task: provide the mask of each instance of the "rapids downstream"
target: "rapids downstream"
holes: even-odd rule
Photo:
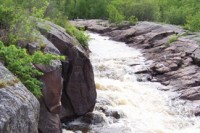
[[[146,81],[140,82],[138,80],[138,75],[135,74],[135,72],[150,65],[152,61],[146,61],[143,56],[141,51],[127,46],[121,42],[116,42],[108,39],[110,37],[104,37],[93,33],[89,33],[91,39],[89,43],[89,47],[91,51],[90,59],[93,65],[95,76],[95,80],[98,94],[97,103],[95,108],[94,113],[102,117],[101,123],[95,123],[89,126],[88,132],[95,133],[200,133],[200,118],[194,116],[190,110],[192,107],[192,105],[181,100],[170,100],[178,96],[175,92],[165,91],[160,91],[170,89],[167,87],[163,86],[160,84]],[[82,124],[79,120],[75,120],[70,124]]]

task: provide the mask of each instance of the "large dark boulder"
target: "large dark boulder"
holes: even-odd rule
[[[46,21],[46,22],[39,23],[39,27],[41,31],[42,34],[47,37],[48,40],[59,50],[61,54],[67,56],[68,60],[69,61],[64,61],[62,65],[63,71],[62,76],[63,74],[63,83],[62,104],[63,108],[62,113],[62,118],[65,117],[77,116],[85,114],[88,112],[93,110],[96,100],[96,90],[94,80],[94,76],[92,66],[89,59],[87,51],[79,44],[77,40],[73,38],[68,34],[66,33],[64,29],[50,22]]]
[[[34,97],[32,93],[30,93],[24,85],[4,67],[2,63],[0,63],[0,133],[37,133],[38,131],[39,110],[40,108],[38,100]]]

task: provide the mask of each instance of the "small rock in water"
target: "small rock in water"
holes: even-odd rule
[[[195,116],[200,116],[200,106],[198,106],[195,110],[194,114],[195,112]]]
[[[106,116],[110,116],[115,118],[116,119],[120,119],[121,118],[121,114],[119,112],[115,111],[110,111],[112,112],[106,113]]]
[[[104,123],[105,122],[105,118],[104,118],[103,114],[95,112],[96,113],[93,112],[89,112],[91,113],[87,113],[85,116],[81,117],[81,121],[83,121],[85,123],[97,125],[96,124]]]
[[[165,81],[160,83],[163,85],[167,86],[171,83],[169,81]]]
[[[137,76],[137,80],[138,82],[142,82],[151,81],[152,80],[152,76],[147,74],[142,74],[138,75],[135,76]]]

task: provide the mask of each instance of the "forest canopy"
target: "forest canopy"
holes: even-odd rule
[[[16,17],[22,17],[18,14],[24,14],[42,18],[48,19],[68,29],[69,27],[65,20],[70,19],[107,19],[118,24],[124,20],[128,20],[134,16],[136,18],[140,21],[152,21],[161,22],[185,26],[185,28],[195,31],[200,31],[200,2],[197,0],[39,0],[41,1],[35,0],[0,0],[1,3],[0,8],[0,22],[8,24],[7,20],[11,17],[13,17],[12,11],[13,11],[19,15],[14,15]],[[73,35],[74,30],[70,29],[69,32]]]
[[[114,21],[118,23],[124,20],[129,20],[130,17],[134,16],[139,19],[137,20],[144,21],[152,21],[161,22],[179,25],[183,25],[186,28],[193,31],[200,31],[200,2],[197,0],[66,0],[64,8],[64,14],[68,16],[69,19],[74,19],[78,18],[83,19],[92,19],[97,18],[104,19],[108,19],[113,22]]]

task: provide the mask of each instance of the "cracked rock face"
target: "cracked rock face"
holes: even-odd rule
[[[0,62],[0,75],[1,83],[4,82],[5,84],[0,86],[0,133],[37,133],[38,131],[37,126],[38,128],[39,110],[39,103],[37,99],[28,91],[22,83],[17,80],[16,79]]]
[[[63,89],[61,103],[62,101],[62,114],[61,118],[65,118],[70,117],[83,115],[90,111],[92,111],[94,107],[96,100],[96,86],[95,88],[93,69],[86,50],[79,44],[77,40],[73,38],[68,34],[67,34],[63,28],[56,25],[50,22],[45,22],[43,25],[41,22],[38,27],[40,28],[42,34],[47,37],[48,40],[58,49],[61,54],[62,55],[67,56],[68,60],[69,61],[62,62],[62,66],[63,84]],[[46,30],[44,24],[48,26],[51,30]]]

